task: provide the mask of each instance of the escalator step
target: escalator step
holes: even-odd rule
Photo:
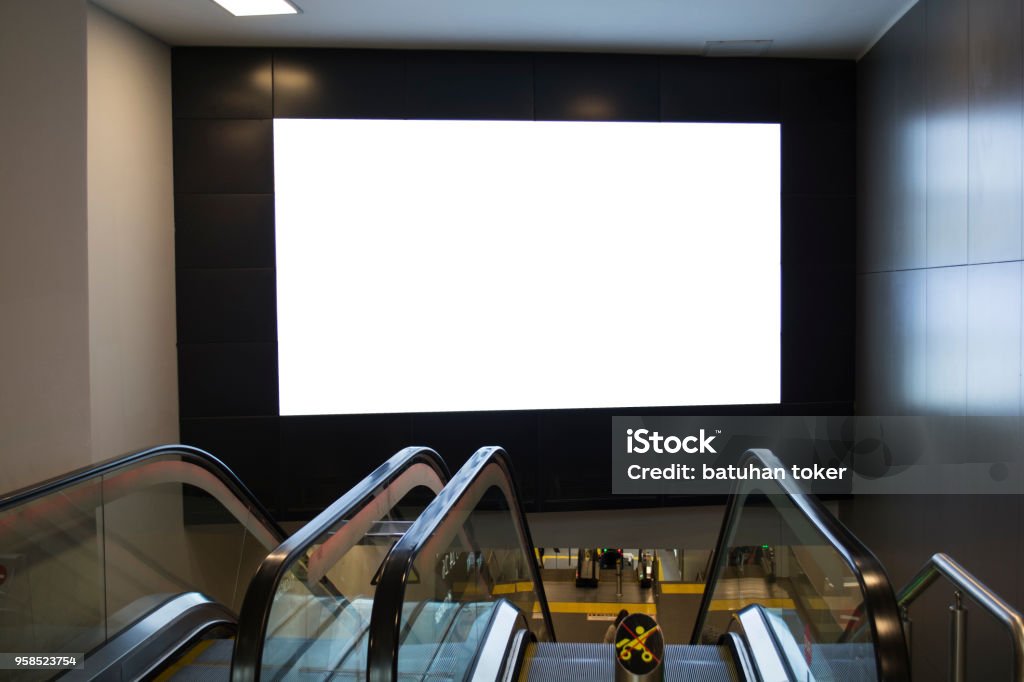
[[[206,665],[230,665],[233,651],[234,643],[234,639],[219,639],[211,641],[194,660],[195,663],[200,663]]]
[[[811,671],[816,679],[874,679],[876,664],[874,647],[870,644],[854,643],[843,643],[841,644],[819,644],[812,647]]]
[[[526,662],[520,680],[532,682],[580,682],[614,679],[614,647],[609,644],[577,643],[549,643],[541,642],[531,647],[533,655]]]
[[[519,679],[534,682],[563,681],[567,682],[607,680],[614,681],[614,647],[609,644],[577,643],[537,643]],[[727,648],[711,645],[670,645],[665,648],[664,678],[666,682],[735,682],[739,679]]]
[[[740,678],[737,672],[730,653],[727,647],[711,645],[667,645],[665,653],[665,682],[695,681],[700,682],[738,682]]]
[[[196,665],[186,665],[176,670],[173,679],[183,682],[226,682],[230,677],[230,668],[218,666]]]

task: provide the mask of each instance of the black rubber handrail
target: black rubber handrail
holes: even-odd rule
[[[506,501],[523,550],[527,557],[530,574],[544,622],[550,637],[554,640],[554,630],[549,609],[534,553],[534,546],[525,517],[519,505],[519,497],[508,456],[501,447],[487,446],[477,451],[419,517],[386,557],[372,608],[367,664],[367,678],[372,682],[397,682],[402,608],[405,600],[405,588],[414,562],[424,547],[478,482],[480,475],[491,466],[498,466],[511,494],[511,498]]]
[[[275,595],[285,575],[298,563],[304,559],[309,549],[327,533],[371,502],[408,469],[417,464],[425,464],[433,469],[443,485],[450,479],[449,470],[439,454],[426,447],[408,447],[393,456],[280,545],[264,559],[248,587],[240,611],[238,636],[235,641],[231,670],[232,682],[260,680],[263,650]]]
[[[196,466],[212,474],[245,504],[260,524],[264,526],[279,543],[287,536],[259,500],[224,463],[206,451],[188,445],[172,444],[159,446],[137,452],[111,458],[9,493],[0,498],[0,513],[35,500],[60,492],[74,486],[135,465],[161,458],[177,457],[182,461]]]
[[[887,574],[879,561],[815,496],[806,493],[789,477],[782,479],[773,479],[768,485],[774,484],[829,543],[843,560],[857,580],[864,599],[861,612],[870,625],[875,649],[876,669],[879,682],[905,682],[910,680],[910,665],[895,595]],[[715,558],[705,584],[705,589],[690,642],[698,645],[716,586],[728,556],[728,548],[739,520],[739,512],[751,490],[741,491],[744,482],[739,481],[734,493],[729,499],[715,550]],[[745,452],[738,463],[741,468],[751,465],[759,467],[782,468],[784,464],[768,449],[752,449]],[[773,493],[762,489],[762,493]]]

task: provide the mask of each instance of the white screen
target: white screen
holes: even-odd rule
[[[373,120],[276,120],[274,124],[280,410],[282,415],[777,403],[780,399],[780,130],[777,124],[739,124]]]

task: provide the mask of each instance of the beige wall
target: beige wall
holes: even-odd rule
[[[0,2],[0,150],[0,354],[0,491],[6,491],[89,462],[89,372],[86,207],[86,51],[86,4],[61,0]]]
[[[0,365],[0,494],[128,450],[178,439],[174,301],[171,118],[169,48],[82,0],[16,0],[0,4],[0,150]]]
[[[90,387],[92,456],[94,461],[150,445],[178,441],[174,268],[170,48],[91,4],[87,8],[88,220]]]

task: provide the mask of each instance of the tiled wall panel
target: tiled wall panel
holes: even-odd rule
[[[1021,232],[1022,180],[1022,31],[1021,0],[920,0],[858,64],[858,272],[856,397],[858,411],[866,414],[1016,416],[1021,412],[1022,290]],[[1024,507],[1019,496],[953,496],[865,497],[844,505],[842,519],[879,555],[897,586],[905,583],[932,552],[947,551],[1012,603],[1018,604],[1024,585],[1016,568],[1024,558],[1019,534]],[[914,679],[937,679],[946,674],[947,639],[946,612],[951,589],[936,588],[914,610]],[[972,606],[967,676],[972,679],[1000,679],[1010,674],[1007,642],[990,617]],[[964,455],[981,460],[1007,436],[992,427],[969,431]]]
[[[854,233],[855,65],[847,61],[713,59],[633,55],[309,49],[176,48],[173,55],[179,371],[182,432],[252,477],[253,488],[275,491],[268,501],[285,518],[307,516],[404,444],[434,445],[456,466],[483,444],[502,444],[509,450],[527,509],[567,509],[660,504],[667,500],[617,498],[610,495],[609,410],[293,417],[278,417],[273,185],[273,118],[369,118],[774,122],[783,124],[783,341],[782,408],[728,408],[759,413],[849,412],[853,395]],[[255,424],[263,435],[257,447],[244,428]]]

